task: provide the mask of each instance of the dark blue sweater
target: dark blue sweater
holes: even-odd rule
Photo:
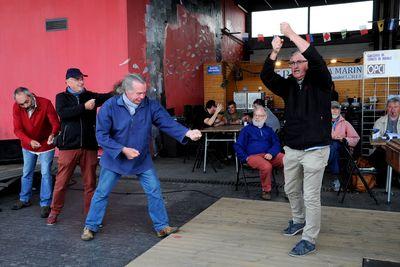
[[[242,129],[236,142],[234,145],[234,148],[237,154],[238,158],[241,162],[246,162],[247,157],[251,155],[263,153],[268,153],[275,157],[279,153],[281,149],[280,144],[278,137],[274,131],[269,127],[265,125],[261,128],[258,128],[251,123]]]

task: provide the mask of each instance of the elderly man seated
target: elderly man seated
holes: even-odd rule
[[[391,133],[400,134],[400,122],[399,118],[400,110],[400,97],[396,96],[388,99],[386,107],[387,107],[387,114],[379,118],[374,124],[373,128],[379,130],[380,137],[387,133]],[[386,174],[387,164],[385,160],[386,152],[381,148],[377,148],[372,154],[370,158],[374,163],[374,165],[378,173],[377,176],[377,182],[379,186],[383,186],[386,180]]]
[[[240,133],[237,141],[234,145],[235,150],[240,161],[245,162],[251,167],[259,170],[262,188],[262,193],[261,198],[265,200],[271,200],[271,181],[273,168],[283,168],[283,158],[284,154],[280,152],[281,148],[279,140],[274,131],[268,126],[265,123],[267,119],[267,115],[265,109],[259,105],[254,108],[253,118],[252,122],[242,129]]]
[[[338,178],[340,170],[339,163],[340,152],[341,146],[341,140],[346,139],[350,148],[354,148],[357,144],[360,139],[358,134],[350,123],[344,119],[341,115],[341,105],[336,101],[332,101],[331,104],[332,124],[332,128],[331,132],[332,142],[330,146],[330,152],[328,162],[331,172],[335,177],[334,181],[332,182],[332,186],[334,191],[338,191],[340,187],[340,183]]]

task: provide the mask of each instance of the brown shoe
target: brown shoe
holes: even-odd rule
[[[166,227],[160,231],[157,232],[157,237],[162,238],[167,236],[178,231],[180,229],[177,227],[172,227],[168,226]]]
[[[57,216],[59,216],[55,214],[51,214],[51,212],[47,219],[47,225],[55,225],[57,222]]]
[[[261,198],[264,200],[271,200],[271,194],[272,193],[263,191],[261,195]]]
[[[89,241],[93,239],[94,237],[94,232],[89,229],[90,228],[85,227],[83,230],[83,232],[81,236],[81,239],[84,241]]]
[[[22,209],[22,208],[31,206],[31,202],[30,201],[24,202],[20,200],[18,200],[12,207],[11,209],[13,210],[17,210]]]

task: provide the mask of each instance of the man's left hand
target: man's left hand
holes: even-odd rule
[[[274,157],[270,154],[268,153],[267,154],[266,153],[264,157],[266,160],[270,160]]]
[[[194,130],[190,130],[184,135],[187,137],[194,141],[195,141],[199,140],[202,136],[201,132],[199,130],[195,129]]]

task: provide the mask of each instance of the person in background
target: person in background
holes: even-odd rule
[[[267,114],[267,118],[266,125],[270,127],[275,131],[273,132],[279,132],[280,128],[280,123],[278,119],[272,112],[269,108],[265,106],[265,101],[261,99],[256,99],[253,103],[253,107],[260,106],[264,108]]]
[[[241,112],[238,111],[236,107],[236,103],[233,101],[229,101],[227,106],[227,111],[225,115],[225,118],[228,125],[240,125],[242,122],[242,116]]]
[[[147,89],[145,80],[139,74],[129,74],[124,78],[121,88],[124,94],[115,96],[106,102],[99,112],[97,119],[96,137],[103,150],[100,162],[101,168],[99,182],[92,200],[89,212],[87,216],[81,239],[85,241],[92,240],[103,220],[108,202],[109,195],[122,175],[137,175],[148,201],[148,211],[157,236],[161,238],[176,232],[179,228],[170,226],[166,209],[162,194],[159,180],[151,158],[149,146],[153,124],[181,143],[185,143],[187,137],[194,141],[201,139],[201,132],[197,130],[190,130],[175,121],[160,104],[157,100],[150,100],[146,95]]]
[[[400,134],[400,122],[399,118],[400,110],[400,97],[396,96],[388,99],[386,104],[386,108],[387,114],[379,118],[374,124],[373,128],[379,131],[380,136],[383,136],[387,133],[391,133]],[[386,180],[387,168],[387,164],[385,160],[386,156],[386,151],[380,147],[377,147],[370,156],[370,159],[377,171],[377,175],[376,176],[377,180],[377,184],[381,187],[385,185]]]
[[[264,107],[256,105],[254,109],[253,118],[252,122],[243,128],[240,133],[236,143],[234,144],[234,148],[240,161],[247,164],[251,167],[259,170],[262,188],[261,198],[265,200],[271,200],[271,181],[273,168],[283,168],[283,160],[284,154],[280,152],[281,148],[279,140],[275,132],[270,127],[266,125],[267,117],[268,117]]]
[[[340,172],[340,168],[339,164],[340,154],[343,139],[346,140],[350,148],[354,148],[357,144],[360,139],[360,137],[357,133],[352,125],[341,116],[341,105],[336,101],[331,101],[332,124],[332,128],[331,132],[332,142],[330,146],[330,152],[328,162],[331,172],[335,177],[334,181],[332,182],[332,186],[334,191],[338,191],[340,187],[340,181],[338,177]]]
[[[81,166],[80,167],[83,180],[84,194],[84,215],[88,212],[91,200],[95,189],[96,183],[97,156],[98,146],[95,135],[97,107],[100,107],[106,100],[112,96],[112,93],[103,94],[91,92],[84,87],[84,77],[88,77],[76,68],[69,68],[66,73],[66,90],[56,95],[56,109],[61,121],[61,132],[56,139],[56,144],[59,149],[58,166],[51,207],[51,212],[47,220],[47,225],[53,225],[57,223],[57,219],[64,205],[66,191],[68,183],[72,176],[77,165]]]
[[[51,168],[55,151],[53,143],[54,136],[58,134],[60,127],[60,123],[56,112],[50,100],[32,94],[27,88],[19,87],[14,92],[13,118],[14,130],[15,135],[20,139],[23,157],[23,174],[21,178],[21,190],[19,199],[12,209],[17,210],[31,205],[32,187],[33,177],[37,160],[39,157],[41,169],[40,210],[40,214],[42,218],[47,218],[50,212],[53,178],[51,174]]]
[[[381,136],[383,136],[386,132],[399,134],[400,132],[400,122],[399,118],[400,110],[400,97],[395,96],[387,100],[386,108],[387,106],[387,113],[386,115],[379,118],[374,124],[373,128],[379,130]]]
[[[218,104],[213,100],[208,100],[206,104],[205,111],[203,117],[203,121],[205,126],[208,127],[214,127],[221,126],[226,124],[226,121],[224,117],[220,114],[218,114],[222,111],[223,107],[222,104],[218,103]]]
[[[268,89],[283,99],[285,104],[285,122],[284,129],[285,153],[284,162],[285,190],[290,202],[292,213],[292,218],[289,222],[288,227],[283,231],[285,236],[293,236],[303,231],[302,238],[289,253],[290,256],[303,256],[316,251],[316,240],[320,231],[321,223],[321,189],[324,172],[329,156],[329,147],[331,140],[331,112],[332,78],[325,62],[316,49],[292,30],[288,23],[284,22],[280,24],[281,33],[296,45],[298,50],[293,53],[289,63],[292,73],[287,79],[274,72],[275,62],[284,42],[279,36],[275,36],[272,41],[272,51],[266,59],[260,75],[261,79]]]

